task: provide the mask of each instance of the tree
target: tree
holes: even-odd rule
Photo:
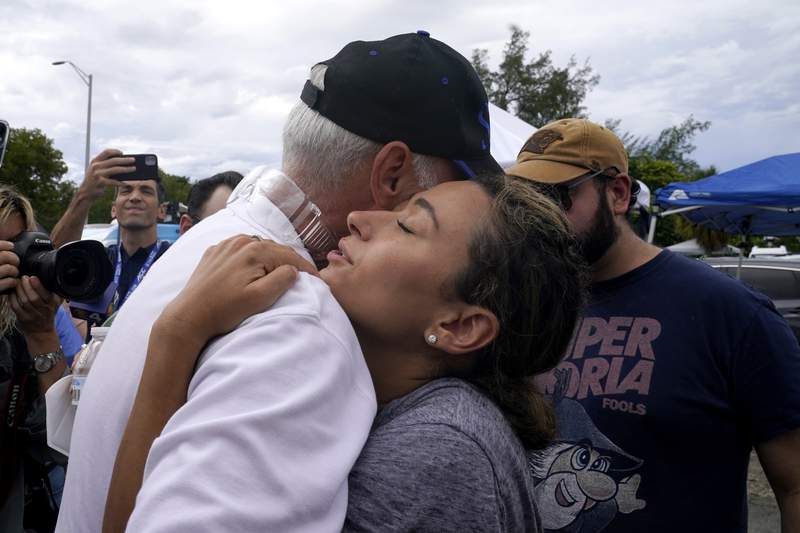
[[[715,174],[717,170],[712,166],[704,169],[690,157],[697,147],[692,143],[696,135],[709,129],[711,125],[710,121],[698,121],[691,115],[680,124],[663,129],[654,141],[647,137],[636,136],[628,132],[621,132],[619,128],[621,121],[612,119],[606,121],[605,126],[617,134],[623,142],[631,160],[644,159],[663,160],[672,162],[681,173],[688,177],[690,181]]]
[[[629,174],[642,181],[654,192],[658,189],[672,182],[690,182],[717,173],[714,166],[703,168],[690,156],[696,148],[693,142],[695,135],[706,130],[712,125],[709,121],[700,122],[691,115],[680,124],[663,129],[654,140],[627,132],[620,132],[620,120],[607,120],[605,126],[615,132],[621,139],[629,156]],[[657,245],[666,246],[685,240],[694,238],[708,254],[719,249],[730,242],[730,235],[711,229],[698,227],[690,222],[684,217],[674,217],[659,218],[654,241]]]
[[[510,25],[511,37],[504,50],[503,59],[496,71],[491,71],[488,66],[489,57],[487,49],[474,49],[472,57],[473,65],[483,83],[490,101],[499,107],[513,113],[533,125],[540,126],[557,119],[568,117],[584,117],[586,109],[582,104],[589,91],[599,82],[600,76],[594,73],[587,59],[581,67],[573,55],[565,67],[560,68],[553,65],[550,49],[541,53],[533,60],[527,61],[529,33],[514,25]]]
[[[53,146],[53,142],[40,129],[12,128],[9,137],[6,155],[0,170],[0,183],[9,184],[13,186],[30,200],[33,206],[37,221],[47,229],[52,228],[66,208],[75,190],[75,185],[63,177],[67,171],[62,152]]]
[[[186,202],[188,197],[189,190],[191,189],[192,184],[187,177],[170,174],[159,169],[159,174],[166,193],[166,197],[165,201],[174,202]]]
[[[629,174],[647,185],[652,192],[668,183],[685,180],[685,176],[681,174],[675,164],[670,161],[647,158],[629,157]],[[653,243],[663,246],[667,246],[685,240],[677,229],[675,217],[668,217],[659,220],[656,227],[656,232]]]

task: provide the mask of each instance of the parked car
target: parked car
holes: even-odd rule
[[[800,261],[800,255],[790,253],[785,246],[782,245],[778,246],[774,246],[762,247],[754,246],[751,251],[748,257],[751,258],[789,260]]]
[[[116,221],[109,224],[88,224],[84,227],[81,238],[100,241],[103,245],[107,247],[112,244],[116,244],[118,240],[118,226]],[[157,231],[158,233],[158,240],[175,242],[179,236],[179,224],[165,224],[159,223]]]
[[[741,269],[741,280],[769,297],[773,302],[775,306],[787,321],[795,334],[800,341],[800,260],[790,260],[783,258],[743,258]],[[707,258],[702,261],[736,279],[739,262],[739,258]]]

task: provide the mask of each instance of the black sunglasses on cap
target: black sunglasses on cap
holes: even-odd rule
[[[569,211],[572,206],[572,195],[574,190],[584,183],[598,176],[609,179],[615,177],[605,173],[611,171],[618,172],[615,167],[610,167],[596,172],[585,174],[565,183],[555,184],[540,184],[541,191],[561,205],[564,211]]]

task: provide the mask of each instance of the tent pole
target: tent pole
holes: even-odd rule
[[[736,277],[737,280],[741,280],[741,274],[743,259],[743,247],[742,245],[739,249],[739,253],[737,270]]]
[[[654,213],[651,218],[647,241],[650,244],[652,244],[654,239],[658,215]]]

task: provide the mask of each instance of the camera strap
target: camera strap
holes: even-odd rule
[[[155,261],[161,247],[162,241],[158,240],[153,246],[145,262],[140,269],[125,295],[117,302],[113,306],[114,310],[119,309],[138,286],[141,282]],[[122,244],[119,242],[117,249],[117,259],[113,283],[118,287],[122,270]]]
[[[18,430],[25,419],[27,410],[27,382],[30,376],[30,359],[26,346],[19,333],[15,331],[7,337],[0,340],[0,342],[7,343],[13,363],[11,377],[7,385],[5,397],[1,399],[2,424],[0,428],[0,475],[0,509],[3,505],[14,483],[20,454],[20,438]]]

